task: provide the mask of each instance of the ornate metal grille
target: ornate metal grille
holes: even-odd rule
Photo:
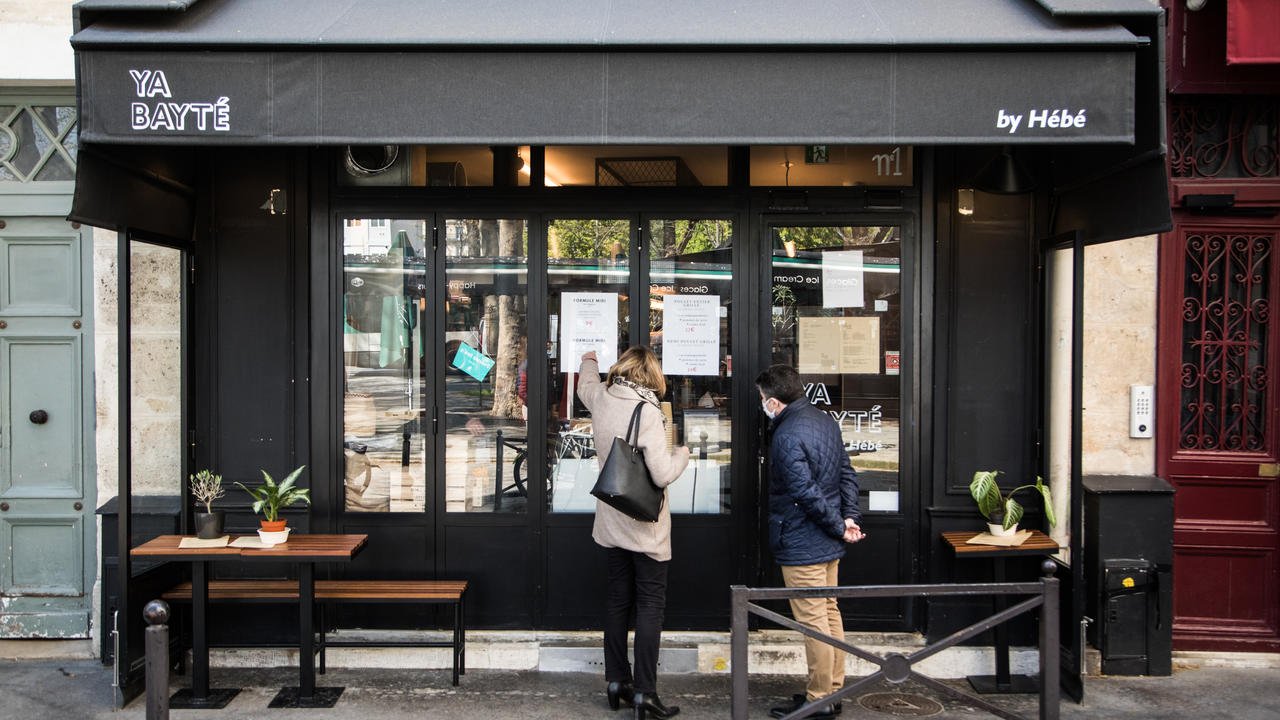
[[[1181,449],[1250,452],[1265,451],[1266,418],[1268,414],[1267,359],[1270,267],[1274,235],[1243,232],[1204,232],[1185,235],[1185,272],[1179,445]]]
[[[75,106],[64,105],[9,103],[0,97],[0,182],[73,181],[75,176],[75,159],[78,147],[78,120]]]
[[[1280,96],[1174,96],[1169,98],[1169,159],[1171,176],[1175,178],[1243,178],[1280,177]]]

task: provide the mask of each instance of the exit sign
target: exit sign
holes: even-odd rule
[[[810,145],[805,147],[805,164],[827,164],[829,156],[828,146],[824,145]]]

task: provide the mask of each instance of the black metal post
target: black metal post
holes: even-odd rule
[[[1060,582],[1054,575],[1056,564],[1052,559],[1046,559],[1042,564],[1043,579],[1044,587],[1039,649],[1040,657],[1040,720],[1058,720],[1059,716],[1061,691],[1060,664],[1061,660],[1060,637]]]
[[[746,720],[748,713],[748,624],[749,614],[747,598],[748,590],[745,586],[731,586],[731,654],[730,658],[731,680],[731,720]]]
[[[152,600],[144,608],[143,615],[148,625],[145,631],[145,677],[146,699],[146,720],[169,720],[169,698],[168,653],[169,631],[167,623],[170,615],[170,607],[162,600]]]
[[[504,448],[503,433],[501,429],[496,431],[495,440],[495,460],[496,464],[495,473],[495,491],[494,506],[495,512],[501,510],[503,490],[503,480]]]

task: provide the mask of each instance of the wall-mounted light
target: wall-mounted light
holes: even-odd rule
[[[267,200],[258,208],[266,211],[272,215],[283,215],[287,214],[287,197],[284,190],[279,188],[272,188],[269,192]]]
[[[1014,156],[1012,148],[1005,146],[976,174],[973,180],[974,187],[988,193],[1007,195],[1029,193],[1034,189],[1035,180]]]
[[[1198,11],[1204,8],[1207,3],[1207,0],[1187,0],[1186,3],[1187,9],[1191,11]]]
[[[959,188],[957,191],[957,211],[960,215],[973,216],[975,208],[974,199],[974,188]]]

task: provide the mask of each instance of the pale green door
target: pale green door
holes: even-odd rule
[[[92,297],[87,297],[92,232],[56,218],[4,217],[0,235],[0,639],[88,637],[95,562],[94,524],[92,364]]]

